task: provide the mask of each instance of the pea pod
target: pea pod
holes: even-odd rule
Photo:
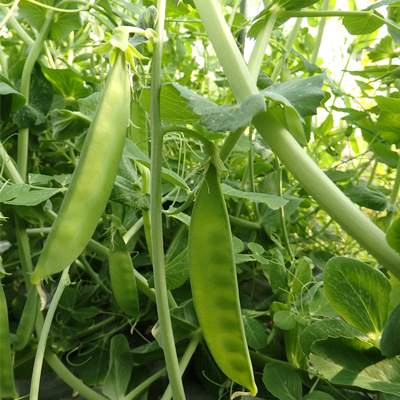
[[[6,300],[3,288],[0,281],[0,398],[18,398],[14,383],[14,377],[11,352],[9,332],[8,313]]]
[[[47,276],[61,271],[73,262],[83,250],[89,241],[105,208],[113,186],[124,144],[129,117],[130,101],[130,87],[128,71],[123,52],[118,49],[114,49],[117,53],[105,87],[85,141],[78,165],[75,171],[68,191],[64,199],[59,212],[31,278],[33,284],[38,285],[41,279]]]
[[[109,270],[112,290],[118,306],[130,317],[134,317],[138,320],[140,317],[140,313],[138,295],[133,265],[129,252],[123,238],[118,230],[116,230],[113,239],[113,247],[110,252],[109,261]]]
[[[20,351],[24,349],[28,344],[33,332],[35,325],[37,315],[39,308],[39,303],[38,294],[36,290],[35,286],[32,286],[29,292],[21,317],[17,330],[13,346],[13,351]]]
[[[189,258],[191,287],[197,316],[206,342],[215,361],[222,371],[232,380],[250,390],[252,396],[256,396],[257,390],[244,331],[240,306],[231,232],[227,211],[216,168],[211,163],[198,194],[192,214],[189,232]]]

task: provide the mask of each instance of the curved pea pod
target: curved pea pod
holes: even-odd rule
[[[37,315],[39,308],[39,298],[38,293],[35,287],[36,286],[32,286],[29,292],[21,317],[17,330],[13,346],[13,351],[20,351],[24,349],[28,344],[33,332],[35,325]]]
[[[15,388],[13,368],[9,332],[8,313],[6,300],[3,288],[0,281],[0,398],[17,398],[18,396]]]
[[[33,284],[38,285],[41,279],[61,271],[73,262],[84,249],[92,236],[100,218],[107,204],[113,185],[122,153],[129,119],[130,101],[130,90],[129,75],[124,55],[121,50],[117,50],[116,57],[108,78],[93,120],[90,126],[79,161],[68,190],[53,226],[31,278]]]
[[[205,340],[216,363],[227,377],[250,390],[252,396],[256,395],[257,391],[245,335],[240,307],[238,287],[234,259],[232,239],[228,215],[216,168],[211,163],[198,194],[192,214],[189,232],[189,258],[191,287],[196,311]]]
[[[109,260],[109,270],[112,290],[117,303],[124,313],[131,317],[133,317],[138,321],[140,317],[140,312],[138,294],[133,264],[128,250],[123,238],[117,229],[113,237],[113,246],[110,251]]]

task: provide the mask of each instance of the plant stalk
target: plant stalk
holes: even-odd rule
[[[168,295],[166,283],[163,242],[162,211],[162,159],[163,135],[160,112],[160,98],[163,37],[165,14],[166,0],[158,0],[157,7],[159,15],[156,30],[158,42],[153,45],[152,78],[151,83],[151,107],[150,120],[151,142],[151,176],[150,199],[152,255],[157,309],[160,325],[162,343],[169,379],[172,389],[173,396],[175,400],[185,400],[185,396],[179,368],[168,304]]]

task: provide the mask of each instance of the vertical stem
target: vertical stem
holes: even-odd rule
[[[163,242],[162,211],[162,193],[161,189],[162,179],[162,156],[163,136],[160,113],[160,89],[163,45],[163,35],[165,14],[166,0],[158,0],[157,6],[159,15],[156,30],[158,38],[158,42],[154,44],[153,49],[152,79],[151,82],[151,113],[150,118],[151,124],[150,128],[151,134],[151,186],[150,190],[151,196],[150,202],[151,222],[151,230],[154,277],[157,305],[157,309],[160,325],[163,349],[169,378],[172,389],[173,396],[175,400],[184,400],[185,396],[179,368],[169,310],[165,273]]]
[[[11,27],[17,34],[24,43],[28,45],[32,45],[34,44],[34,40],[26,33],[24,29],[19,23],[13,15],[10,15],[9,19],[8,17],[7,25]],[[1,10],[4,15],[6,15],[8,11],[7,7],[0,5],[0,12]]]
[[[3,50],[2,46],[0,46],[0,62],[1,70],[3,74],[7,79],[8,77],[8,70],[7,61],[4,53]]]
[[[390,201],[393,205],[394,204],[396,203],[400,187],[400,155],[399,155],[396,173],[396,177],[395,180],[391,193],[390,197]]]
[[[376,171],[378,165],[378,161],[376,160],[375,159],[374,165],[372,167],[370,175],[368,180],[367,185],[368,186],[372,185],[373,181]]]
[[[30,81],[32,70],[41,50],[45,40],[50,30],[54,13],[54,11],[49,11],[37,38],[36,39],[29,53],[24,66],[21,79],[21,85],[20,92],[26,99],[28,105],[29,102]],[[26,180],[27,171],[28,153],[29,132],[29,128],[19,129],[17,162],[19,172],[23,180]]]
[[[314,48],[311,60],[311,64],[312,63],[316,64],[318,57],[319,50],[322,42],[322,39],[326,22],[326,17],[321,17],[318,29],[317,38],[316,36]],[[324,11],[329,9],[330,0],[324,0],[322,6],[322,10]]]
[[[240,51],[243,56],[245,48],[246,31],[246,27],[244,27],[239,33],[238,38],[237,40]],[[240,12],[244,17],[246,20],[247,16],[247,0],[242,0],[240,4]]]
[[[271,11],[269,18],[265,18],[262,23],[263,24],[257,36],[257,39],[248,64],[248,68],[254,82],[257,82],[257,80],[262,63],[265,52],[269,43],[270,37],[276,21],[279,7],[275,6],[272,6]]]

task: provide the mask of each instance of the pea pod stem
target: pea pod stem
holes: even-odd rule
[[[40,333],[39,343],[36,354],[33,368],[31,385],[30,392],[29,400],[39,400],[39,395],[40,379],[43,362],[46,346],[47,340],[54,315],[60,299],[62,294],[64,290],[70,283],[68,273],[70,268],[68,267],[64,269],[58,286],[51,303],[44,322],[43,327]]]
[[[185,396],[179,368],[168,304],[168,297],[165,273],[163,242],[162,215],[162,164],[163,156],[162,152],[163,142],[163,135],[161,123],[160,107],[161,72],[162,60],[163,42],[161,38],[163,37],[166,4],[166,0],[158,0],[157,7],[159,16],[156,27],[156,32],[160,40],[153,44],[153,56],[152,67],[150,119],[151,145],[151,184],[150,193],[151,233],[155,290],[156,291],[157,309],[160,325],[161,334],[168,375],[172,389],[173,396],[175,400],[184,400]]]

